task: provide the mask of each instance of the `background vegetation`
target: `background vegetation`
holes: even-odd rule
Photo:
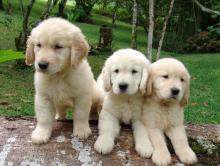
[[[186,122],[205,123],[220,123],[220,57],[219,48],[220,20],[219,16],[203,12],[191,1],[186,1],[176,0],[174,6],[172,14],[168,23],[167,32],[165,36],[161,57],[174,57],[182,61],[190,71],[192,77],[191,84],[191,94],[190,101],[185,110]],[[9,1],[3,0],[4,10],[0,9],[0,83],[0,115],[15,116],[34,116],[33,99],[34,95],[33,78],[34,68],[21,65],[18,65],[17,59],[24,59],[24,51],[17,51],[14,38],[18,37],[22,29],[23,18],[19,1],[11,1],[11,9]],[[96,78],[100,72],[105,59],[113,52],[100,51],[95,50],[99,37],[99,31],[100,25],[106,24],[113,29],[113,36],[112,51],[131,46],[132,13],[133,1],[126,0],[122,1],[104,0],[88,1],[87,7],[92,9],[84,12],[80,3],[72,0],[68,0],[64,12],[63,17],[68,19],[81,28],[94,50],[89,57],[89,62]],[[137,35],[137,49],[146,54],[147,50],[148,14],[148,1],[139,1],[139,11]],[[169,0],[162,0],[155,4],[155,26],[153,47],[157,48],[164,19],[168,11],[169,5]],[[48,1],[44,0],[37,0],[34,5],[30,14],[28,26],[29,31],[39,20],[42,13],[47,5]],[[202,4],[214,10],[220,10],[220,3],[216,0],[209,1],[201,0]],[[58,16],[59,5],[54,5],[50,13],[51,16]],[[23,5],[26,8],[30,1],[28,0],[23,0]],[[113,25],[113,16],[116,17]],[[154,48],[153,52],[154,56],[156,52]],[[200,35],[205,33],[206,37]],[[58,4],[62,0],[58,0]],[[115,12],[118,16],[114,16]],[[205,54],[200,52],[208,52]]]

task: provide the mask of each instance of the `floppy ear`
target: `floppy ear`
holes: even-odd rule
[[[190,94],[190,83],[191,82],[187,81],[187,86],[182,98],[180,102],[180,104],[182,107],[186,105],[188,102],[188,101]]]
[[[83,59],[87,57],[88,53],[90,48],[88,43],[82,33],[78,32],[75,32],[74,35],[73,44],[72,42],[71,51],[71,64],[73,68],[75,68],[80,64]]]
[[[149,75],[146,88],[146,96],[151,96],[153,92],[153,79],[151,74],[149,74]]]
[[[106,92],[110,91],[111,87],[111,78],[110,71],[109,67],[105,65],[102,71],[103,86],[104,86],[105,91],[108,91]]]
[[[29,36],[27,40],[26,53],[26,58],[25,63],[30,66],[31,65],[33,64],[35,59],[34,50],[34,46],[33,42],[31,38],[31,36]]]
[[[145,94],[146,90],[147,82],[149,74],[147,73],[149,73],[147,68],[145,67],[142,72],[142,76],[141,81],[139,87],[140,90],[142,94]]]

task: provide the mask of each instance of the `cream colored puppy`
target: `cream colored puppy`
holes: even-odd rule
[[[197,161],[196,155],[189,146],[184,126],[184,104],[185,106],[189,97],[189,92],[190,76],[187,70],[183,64],[179,61],[171,58],[164,58],[152,64],[150,68],[150,76],[148,81],[147,92],[148,96],[145,101],[143,112],[143,121],[145,124],[154,148],[154,151],[152,156],[153,162],[159,165],[168,165],[171,161],[171,157],[165,142],[164,133],[169,137],[176,153],[182,162],[189,164],[194,163]]]
[[[141,112],[143,104],[143,98],[142,94],[146,93],[145,92],[145,88],[148,75],[148,67],[150,64],[149,62],[143,54],[135,50],[131,49],[122,49],[117,51],[110,57],[106,61],[103,69],[101,74],[98,79],[98,84],[102,90],[102,95],[104,98],[102,109],[99,118],[99,136],[95,143],[94,147],[99,153],[106,154],[111,152],[114,146],[114,140],[120,131],[120,121],[121,121],[127,124],[131,123],[132,125],[135,143],[135,148],[138,153],[144,157],[150,157],[153,151],[152,146],[148,138],[148,135],[144,126],[141,120]]]
[[[89,125],[89,115],[91,107],[93,101],[98,98],[98,93],[96,93],[96,86],[91,69],[87,61],[87,57],[89,49],[89,46],[85,38],[80,29],[64,19],[58,18],[49,18],[41,23],[33,29],[27,41],[26,58],[26,64],[30,65],[34,64],[35,68],[34,84],[35,86],[35,111],[37,119],[37,125],[35,129],[32,133],[32,142],[38,144],[47,142],[51,135],[53,122],[56,114],[56,119],[65,118],[67,108],[74,107],[74,126],[73,133],[80,138],[87,138],[91,133]]]

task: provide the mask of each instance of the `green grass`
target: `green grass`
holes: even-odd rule
[[[185,110],[186,122],[203,123],[220,123],[220,54],[191,54],[185,55],[166,52],[162,52],[162,57],[172,56],[182,61],[190,71],[192,77],[191,84],[191,92],[190,101]],[[22,68],[18,68],[15,61],[7,61],[9,62],[0,63],[0,115],[15,116],[34,116],[34,105],[33,107],[34,96],[33,75],[34,71],[32,67]],[[21,27],[21,21],[22,19],[19,13],[19,9],[15,5],[13,14],[9,16],[2,12],[0,12],[0,32],[5,32],[0,35],[0,46],[0,62],[16,59],[16,57],[22,58],[25,56],[20,52],[14,52],[15,47],[14,44],[14,39],[18,34]],[[93,24],[76,23],[83,31],[90,43],[94,45],[98,42],[99,27],[103,24],[111,25],[111,20],[112,19],[94,14],[92,16]],[[121,48],[130,47],[131,25],[127,23],[116,21],[116,25],[113,27],[113,51]],[[95,77],[97,77],[101,70],[103,64],[105,60],[111,53],[102,53],[99,55],[89,56],[89,62],[92,68]],[[143,29],[144,28],[138,28],[138,49],[145,53],[147,44],[147,35]],[[31,20],[35,20],[41,11],[43,2],[45,5],[45,0],[42,0],[35,3],[34,10],[31,16]],[[6,26],[7,23],[4,23],[4,17],[11,17],[11,22]]]

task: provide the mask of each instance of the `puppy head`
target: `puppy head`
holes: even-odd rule
[[[37,72],[41,72],[47,74],[52,74],[57,73],[62,71],[66,68],[71,66],[75,69],[79,63],[88,55],[89,46],[82,33],[79,28],[75,26],[69,22],[63,19],[59,18],[50,18],[40,23],[37,27],[35,27],[32,31],[27,41],[26,56],[26,65],[30,65],[34,64]]]
[[[150,77],[148,81],[147,92],[147,96],[154,95],[161,102],[170,103],[177,102],[182,106],[183,106],[187,103],[189,96],[189,92],[190,76],[187,70],[183,64],[179,61],[171,58],[165,58],[159,60],[151,65],[150,70]]]
[[[143,94],[145,92],[147,79],[148,77],[148,68],[150,64],[150,63],[143,54],[138,51],[131,49],[122,49],[117,51],[114,54],[108,58],[105,64],[102,72],[104,88],[107,92],[108,91],[112,90],[114,94],[121,94],[132,95],[136,93],[140,90]]]

